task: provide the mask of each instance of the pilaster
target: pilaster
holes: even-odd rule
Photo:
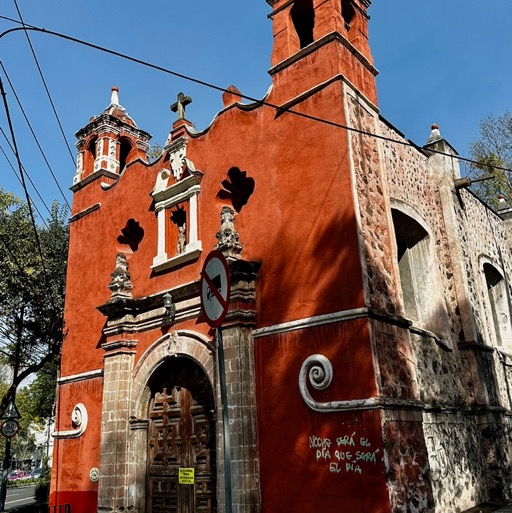
[[[231,465],[233,513],[255,513],[260,511],[259,465],[257,439],[254,355],[252,329],[255,325],[256,313],[256,277],[260,264],[253,262],[248,262],[241,260],[230,261],[231,281],[232,285],[231,302],[227,317],[222,329],[226,374],[226,382],[229,411],[229,425],[231,449]],[[219,485],[218,508],[221,512],[224,508],[224,487]],[[218,425],[218,437],[222,436],[221,412],[219,398]],[[224,475],[223,460],[221,452],[218,459],[219,475]],[[223,447],[220,442],[217,447]]]
[[[104,364],[104,389],[103,393],[100,450],[101,455],[98,503],[98,511],[102,512],[119,511],[133,509],[127,487],[129,467],[128,436],[129,432],[129,402],[131,391],[131,375],[137,342],[133,340],[108,342],[102,346],[105,351]]]

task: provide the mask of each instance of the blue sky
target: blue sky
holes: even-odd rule
[[[440,124],[442,134],[463,156],[467,155],[468,143],[478,136],[479,121],[491,113],[499,115],[510,108],[512,76],[512,32],[509,28],[512,17],[512,0],[498,0],[485,3],[475,0],[374,0],[370,10],[370,38],[375,64],[380,73],[377,82],[381,114],[415,143],[424,145],[433,122]],[[262,99],[271,83],[268,73],[272,41],[271,21],[267,18],[270,8],[265,0],[189,0],[182,2],[165,0],[112,2],[65,0],[17,0],[24,22],[85,40],[223,87],[234,85],[248,96]],[[140,127],[153,135],[153,143],[164,143],[175,116],[168,108],[180,91],[193,97],[193,103],[187,108],[187,117],[200,129],[205,128],[222,106],[221,93],[52,36],[31,32],[30,37],[73,155],[75,138],[73,134],[109,104],[111,85],[120,87],[120,101]],[[55,119],[24,34],[16,31],[0,38],[0,58],[67,200],[71,202],[69,188],[74,172],[74,165]],[[26,125],[4,73],[0,71],[5,86],[22,163],[48,205],[53,200],[64,201]],[[22,196],[22,190],[4,156],[0,152],[0,187]],[[18,19],[14,0],[3,0],[0,15]],[[0,128],[9,133],[3,106],[0,110]],[[0,133],[0,146],[15,163],[6,141]],[[0,20],[0,33],[17,25]],[[45,208],[36,200],[43,215]]]

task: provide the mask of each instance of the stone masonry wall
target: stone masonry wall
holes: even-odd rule
[[[501,348],[490,347],[489,327],[492,320],[481,262],[482,257],[510,276],[512,272],[512,261],[507,230],[502,220],[485,206],[470,191],[453,189],[452,204],[446,202],[449,194],[443,196],[434,180],[428,154],[410,145],[376,140],[364,135],[351,133],[350,137],[355,187],[359,210],[361,250],[365,272],[367,302],[370,307],[389,314],[403,315],[394,251],[394,238],[390,211],[392,204],[404,205],[423,221],[431,235],[452,339],[446,341],[415,328],[391,331],[375,324],[374,341],[380,392],[391,397],[417,399],[424,403],[423,419],[405,429],[406,424],[390,417],[383,427],[383,435],[388,448],[390,493],[393,511],[430,511],[456,513],[486,500],[510,494],[509,474],[511,461],[510,418],[492,409],[503,407],[510,411],[512,403],[512,358]],[[405,143],[405,139],[384,121],[355,94],[347,93],[346,108],[349,125],[366,132],[377,132],[390,139]],[[404,476],[406,465],[421,461],[421,445],[412,443],[416,436],[422,436],[428,455],[425,465],[415,466],[424,474]],[[467,302],[476,328],[476,336],[461,315],[461,301]],[[407,494],[407,490],[415,479],[426,490],[415,498]],[[404,461],[398,466],[391,461],[394,456]],[[454,262],[464,270],[457,276]],[[482,345],[473,349],[465,341]],[[448,234],[455,234],[457,240],[449,240]]]
[[[383,180],[379,150],[374,138],[354,133],[351,137],[351,149],[356,191],[359,204],[360,228],[360,240],[362,245],[364,282],[366,295],[366,301],[372,308],[392,314],[399,313],[399,307],[397,303],[398,289],[394,274],[391,250],[392,236],[389,230],[387,187]],[[376,124],[375,112],[365,106],[356,95],[348,91],[346,108],[350,126],[366,132],[374,133]]]

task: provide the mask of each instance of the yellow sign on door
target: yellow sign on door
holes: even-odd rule
[[[194,468],[179,468],[179,483],[180,485],[184,484],[193,485],[194,483]]]

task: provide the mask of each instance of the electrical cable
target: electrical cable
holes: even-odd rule
[[[12,82],[2,61],[0,59],[0,65],[10,86],[15,98],[22,113],[29,128],[41,154],[49,170],[53,179],[57,186],[67,206],[71,211],[71,207],[62,189],[50,164],[43,150],[35,133],[26,113],[20,100],[15,90]]]
[[[51,215],[51,212],[31,178],[25,168],[24,170],[26,175],[28,179],[49,215]],[[22,181],[21,179],[2,146],[0,144],[0,151],[3,155],[13,172],[17,179],[22,186]],[[48,227],[40,211],[36,208],[35,202],[31,199],[32,203],[38,214],[42,222]],[[12,151],[12,146],[5,133],[2,127],[0,125],[0,131],[10,146]]]
[[[192,77],[134,57],[64,34],[43,28],[27,24],[22,27],[17,27],[9,29],[0,34],[0,39],[6,35],[13,32],[23,30],[31,30],[50,35],[98,50],[150,68],[202,86],[222,92],[232,92],[225,88],[221,87],[203,80]],[[287,113],[317,122],[377,139],[396,144],[413,148],[420,151],[425,151],[422,147],[409,140],[400,140],[359,129],[300,112],[240,93],[240,96],[245,99],[276,110],[280,114]],[[427,149],[429,153],[441,155],[477,166],[483,166],[479,162],[459,155],[455,155],[437,150]],[[512,173],[512,169],[494,165],[485,165],[486,168],[501,170],[507,172]],[[20,22],[4,16],[0,16],[0,18],[20,24]]]
[[[49,278],[44,261],[44,257],[38,232],[28,190],[26,186],[23,167],[17,146],[16,139],[12,123],[12,121],[4,87],[3,82],[0,77],[0,93],[2,97],[5,111],[12,140],[14,154],[16,158],[22,183],[22,187],[25,193],[29,214],[33,229],[38,253],[41,259],[41,265],[48,292],[51,290]],[[50,293],[49,298],[53,305],[54,303],[52,295]]]
[[[41,79],[48,97],[50,103],[53,110],[54,115],[57,121],[59,128],[72,161],[74,166],[75,162],[74,155],[66,138],[65,133],[56,109],[49,90],[37,57],[31,41],[27,31],[25,29],[24,31],[29,45]],[[24,28],[25,24],[20,10],[18,6],[17,0],[13,0],[21,23]]]

